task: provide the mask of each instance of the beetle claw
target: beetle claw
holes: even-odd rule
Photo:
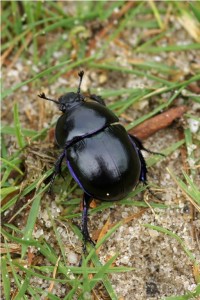
[[[83,232],[82,231],[83,237],[83,253],[87,252],[86,251],[86,245],[88,241],[92,246],[96,247],[95,246],[96,244],[95,243],[91,238],[91,236],[90,238],[88,231],[87,233]]]
[[[81,230],[83,237],[83,252],[85,255],[86,251],[86,244],[89,243],[93,246],[95,247],[96,244],[95,243],[90,236],[89,233],[87,226],[88,225],[83,224],[83,229]]]
[[[84,255],[85,255],[87,251],[87,247],[86,246],[87,242],[90,243],[94,248],[96,244],[95,243],[91,238],[89,235],[88,231],[87,229],[87,233],[82,231],[83,237],[83,242],[82,251]],[[82,257],[79,263],[79,266],[83,265],[82,264]]]

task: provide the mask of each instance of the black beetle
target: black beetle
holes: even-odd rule
[[[63,113],[59,118],[56,125],[55,134],[55,138],[58,145],[64,149],[55,164],[55,171],[52,177],[50,187],[56,176],[61,173],[61,165],[64,158],[66,159],[69,171],[84,192],[83,197],[82,231],[84,242],[83,250],[86,251],[86,241],[93,243],[88,232],[87,222],[89,205],[93,198],[103,201],[115,201],[123,199],[136,185],[139,181],[147,185],[147,170],[145,160],[142,154],[141,150],[156,154],[160,154],[148,150],[144,147],[139,139],[127,133],[124,127],[120,125],[118,117],[110,110],[106,106],[103,99],[100,96],[92,95],[85,97],[80,93],[81,84],[84,73],[82,70],[79,74],[80,79],[77,93],[71,92],[64,95],[57,100],[47,98],[43,92],[39,96],[40,98],[51,101],[57,104],[59,108]]]

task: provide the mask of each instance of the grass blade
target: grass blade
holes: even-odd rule
[[[21,128],[20,119],[19,121],[18,105],[16,102],[14,105],[14,122],[16,137],[18,142],[19,148],[23,148],[25,144],[25,143],[22,132]]]
[[[24,240],[28,241],[31,238],[33,230],[34,230],[35,223],[38,215],[40,205],[41,195],[37,195],[34,200],[31,207],[29,215],[26,226],[24,230]],[[23,258],[25,254],[27,249],[27,245],[22,245],[22,249],[21,256]]]
[[[10,280],[7,267],[6,262],[6,258],[4,257],[2,257],[1,262],[2,277],[2,281],[3,285],[4,295],[6,300],[10,300]]]
[[[20,173],[23,177],[24,174],[14,163],[7,160],[3,158],[0,158],[1,161],[3,162],[12,169],[17,170],[15,171],[19,172],[19,175]],[[15,162],[16,164],[16,161]]]

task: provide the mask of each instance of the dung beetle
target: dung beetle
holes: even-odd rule
[[[95,95],[91,95],[86,97],[81,94],[80,90],[84,72],[82,71],[78,74],[80,78],[77,93],[72,92],[62,95],[57,101],[46,97],[44,93],[38,95],[40,98],[54,102],[63,113],[59,118],[56,125],[55,134],[56,143],[63,149],[55,164],[55,170],[50,183],[51,188],[56,176],[61,173],[61,163],[65,157],[68,168],[73,178],[84,192],[83,197],[82,230],[84,244],[83,247],[84,253],[86,250],[86,242],[88,241],[94,244],[90,237],[87,224],[88,220],[88,211],[90,203],[93,198],[103,201],[116,201],[125,198],[132,189],[140,182],[147,185],[147,167],[143,156],[141,150],[156,154],[160,154],[150,151],[144,147],[139,139],[127,133],[124,127],[120,124],[117,116],[110,110],[106,106],[103,99],[99,96]]]

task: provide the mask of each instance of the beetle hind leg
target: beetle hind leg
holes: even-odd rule
[[[95,244],[92,240],[89,234],[88,227],[88,214],[89,206],[93,198],[89,195],[86,193],[84,193],[83,196],[83,206],[82,221],[82,225],[83,243],[83,252],[85,255],[86,251],[86,243],[88,242],[95,246]]]
[[[129,134],[130,137],[134,142],[139,150],[142,150],[147,152],[151,154],[164,156],[165,158],[165,155],[161,153],[152,151],[144,147],[144,146],[140,140],[139,138],[138,140],[138,138],[134,136]]]

